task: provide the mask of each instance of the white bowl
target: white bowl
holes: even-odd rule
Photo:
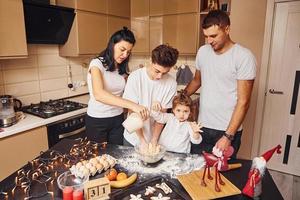
[[[77,177],[70,172],[71,171],[66,171],[59,176],[57,180],[58,186],[62,191],[65,187],[72,187],[74,191],[75,190],[80,190],[84,189],[84,184],[89,181],[89,176],[84,176],[83,178]]]
[[[164,146],[160,145],[160,151],[156,154],[151,154],[151,155],[143,153],[140,149],[140,146],[138,145],[137,144],[134,148],[136,153],[137,153],[139,159],[146,163],[155,163],[159,161],[164,157],[166,150],[166,148]]]

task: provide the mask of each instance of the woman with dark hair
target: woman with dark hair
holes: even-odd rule
[[[88,105],[86,120],[86,132],[88,139],[97,142],[106,142],[114,144],[123,144],[123,133],[124,129],[122,123],[124,120],[123,107],[132,110],[140,115],[143,119],[147,119],[149,115],[149,110],[145,107],[132,102],[121,97],[125,87],[125,78],[128,76],[127,71],[131,51],[135,43],[135,38],[133,33],[125,27],[124,28],[114,33],[111,37],[105,50],[101,52],[99,56],[93,59],[90,63],[87,76],[88,87],[90,95],[90,99]]]

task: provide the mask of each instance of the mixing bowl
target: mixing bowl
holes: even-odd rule
[[[164,156],[166,152],[166,148],[164,146],[160,145],[160,151],[156,153],[150,153],[143,151],[142,152],[139,145],[136,145],[134,148],[136,153],[137,153],[139,159],[146,163],[155,163],[161,160]]]

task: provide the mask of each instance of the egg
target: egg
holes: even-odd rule
[[[109,162],[105,160],[102,162],[102,163],[104,167],[105,172],[110,166]]]
[[[83,165],[82,162],[78,162],[76,165],[76,169],[78,169]]]
[[[97,170],[95,166],[92,166],[89,170],[90,174],[93,176],[96,174]]]
[[[97,166],[95,165],[98,164],[98,160],[95,158],[93,158],[89,160],[89,164],[90,162],[93,166]]]
[[[116,162],[115,160],[111,158],[112,159],[108,159],[108,160],[110,167],[110,168],[114,167],[114,166]]]
[[[85,165],[89,162],[87,160],[83,160],[82,163],[82,165]]]
[[[101,173],[104,167],[101,163],[98,163],[96,166],[96,168],[99,174],[100,173]]]
[[[107,159],[107,154],[104,154],[100,157],[105,160]]]
[[[85,168],[82,172],[84,176],[89,176],[90,174],[90,173],[89,169]],[[82,176],[82,178],[83,178],[83,177]]]
[[[85,167],[88,169],[90,169],[93,165],[91,163],[87,163],[86,165],[85,163]]]

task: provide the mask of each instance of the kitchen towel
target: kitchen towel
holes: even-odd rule
[[[190,69],[188,65],[182,65],[182,66],[178,68],[178,70],[176,74],[176,81],[178,85],[187,85],[193,78],[193,74]]]

